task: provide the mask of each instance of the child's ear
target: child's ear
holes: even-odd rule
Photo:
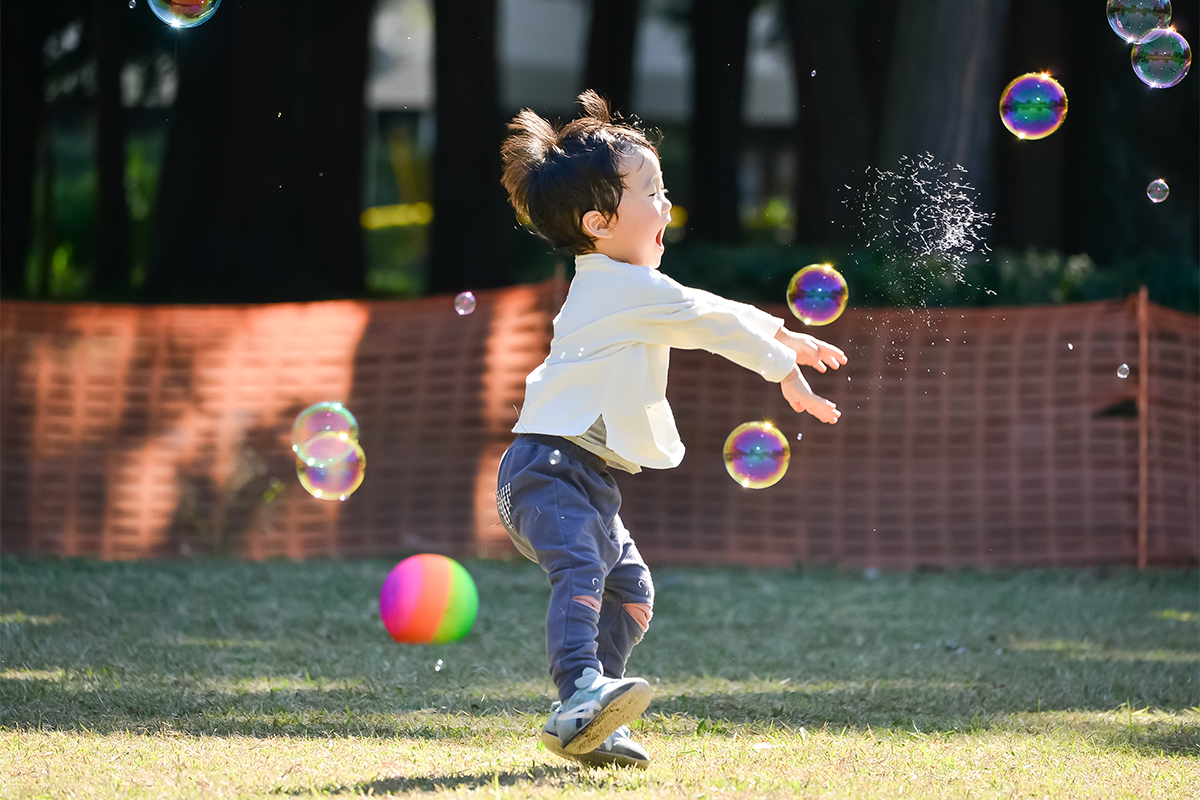
[[[582,218],[582,227],[585,234],[594,239],[604,239],[613,237],[612,226],[616,219],[611,220],[597,210],[592,210],[585,213]]]

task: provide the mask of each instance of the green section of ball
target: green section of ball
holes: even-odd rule
[[[461,639],[469,633],[476,619],[479,605],[479,598],[477,588],[470,574],[456,561],[447,558],[450,570],[450,588],[441,621],[432,639],[432,643],[442,643]]]

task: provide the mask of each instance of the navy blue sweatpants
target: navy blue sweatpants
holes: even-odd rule
[[[552,587],[547,623],[547,645],[551,675],[564,701],[576,690],[575,682],[589,666],[608,677],[623,678],[627,658],[648,627],[655,595],[649,570],[618,515],[622,497],[604,459],[560,437],[537,434],[520,434],[506,452],[499,467],[497,501],[500,518],[518,550],[543,568]]]

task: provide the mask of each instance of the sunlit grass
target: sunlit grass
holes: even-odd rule
[[[1065,572],[862,576],[835,572],[657,569],[658,602],[650,633],[634,654],[629,668],[656,686],[656,700],[634,730],[655,760],[647,772],[584,771],[543,751],[536,736],[553,697],[544,662],[545,577],[534,565],[468,561],[481,593],[481,618],[464,642],[426,647],[396,645],[385,635],[376,610],[378,588],[393,562],[293,563],[36,561],[6,557],[0,565],[0,797],[245,797],[382,795],[558,797],[623,792],[635,797],[929,797],[1193,797],[1200,775],[1200,591],[1195,572]]]

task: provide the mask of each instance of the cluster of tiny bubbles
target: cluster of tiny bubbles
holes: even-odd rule
[[[806,325],[815,326],[827,325],[836,320],[845,309],[848,301],[848,288],[844,278],[831,264],[812,264],[801,269],[790,279],[786,295],[788,305],[793,314]]]
[[[1191,49],[1185,38],[1173,29],[1154,29],[1138,40],[1131,52],[1131,62],[1135,73],[1141,81],[1152,88],[1168,88],[1176,85],[1187,75],[1191,61]]]
[[[758,366],[758,371],[760,375],[765,376],[772,372],[775,364],[775,359],[773,353],[766,353],[759,359]]]
[[[1062,124],[1068,111],[1068,99],[1062,86],[1047,73],[1028,73],[1018,77],[1009,83],[1002,93],[999,104],[999,111],[1003,124],[1013,135],[1023,140],[1035,140],[1044,138],[1055,132]]]
[[[454,300],[454,309],[461,317],[473,313],[476,308],[477,302],[473,293],[469,291],[465,291],[458,294]]]
[[[364,451],[357,441],[349,438],[345,433],[325,432],[313,437],[300,446],[297,452],[297,476],[305,490],[318,499],[343,501],[360,486],[365,476],[366,459]]]
[[[149,5],[154,14],[161,20],[174,28],[190,28],[201,24],[210,19],[220,5],[221,0],[149,0]]]
[[[1127,379],[1130,373],[1130,369],[1128,365],[1123,363],[1123,364],[1119,366],[1117,370],[1117,374],[1118,378],[1123,379]]]
[[[548,460],[551,465],[557,465],[561,462],[562,458],[562,453],[558,449],[554,449],[549,455]]]
[[[781,480],[787,470],[790,457],[790,449],[785,435],[769,421],[750,421],[737,426],[726,438],[723,449],[723,457],[726,468],[731,477],[744,488],[760,489],[769,487]]]
[[[949,166],[927,153],[919,157],[902,156],[895,169],[866,168],[866,184],[860,189],[852,189],[844,203],[853,205],[853,216],[861,226],[857,236],[877,258],[891,303],[898,306],[925,306],[927,297],[942,284],[966,283],[964,273],[969,260],[989,251],[982,235],[992,216],[976,209],[976,189],[964,178],[966,170],[959,165]]]
[[[1153,203],[1157,204],[1162,202],[1167,199],[1170,190],[1166,181],[1162,179],[1156,179],[1147,186],[1146,192],[1147,196]]]
[[[1108,0],[1106,10],[1109,23],[1115,33],[1128,42],[1136,42],[1152,30],[1164,27],[1170,23],[1172,12],[1170,0]]]
[[[330,433],[343,434],[348,440],[357,441],[359,437],[359,427],[354,415],[339,402],[322,401],[312,405],[301,411],[294,421],[291,432],[292,450],[297,453],[302,445],[320,433]]]

